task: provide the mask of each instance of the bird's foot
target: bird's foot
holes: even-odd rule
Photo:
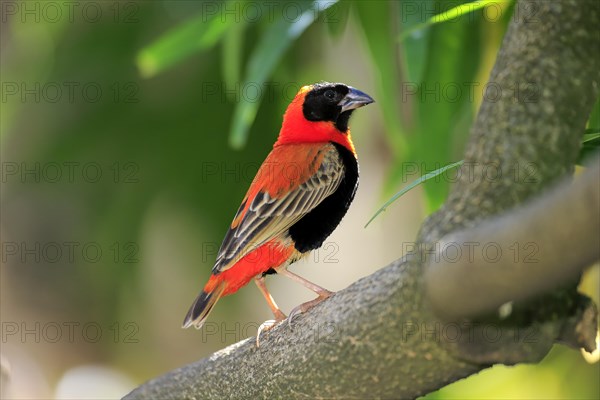
[[[318,297],[313,300],[303,303],[293,309],[290,313],[288,317],[288,325],[291,330],[292,327],[292,322],[294,317],[300,314],[304,313],[308,311],[315,306],[328,298],[335,293],[327,290],[324,290],[320,292]]]
[[[260,346],[260,337],[262,333],[267,331],[271,329],[283,321],[287,317],[283,313],[279,311],[279,312],[280,313],[276,314],[276,319],[268,320],[264,322],[259,326],[256,338],[256,345],[258,349]]]

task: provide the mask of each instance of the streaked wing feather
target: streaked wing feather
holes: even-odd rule
[[[331,147],[324,156],[316,172],[294,190],[280,198],[272,198],[268,192],[262,190],[256,195],[242,219],[235,228],[230,228],[225,237],[218,254],[213,273],[219,273],[231,267],[242,257],[250,251],[284,232],[334,192],[338,187],[344,175],[343,165],[335,148]],[[244,208],[245,202],[243,202],[235,217],[237,218]]]

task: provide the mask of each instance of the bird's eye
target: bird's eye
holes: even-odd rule
[[[328,90],[324,92],[324,96],[330,100],[333,100],[335,97],[335,92],[332,90]]]

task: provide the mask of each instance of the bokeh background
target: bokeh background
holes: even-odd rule
[[[318,81],[341,81],[371,94],[378,102],[355,113],[351,126],[361,165],[361,183],[352,209],[324,247],[291,269],[331,290],[341,289],[401,256],[410,246],[424,217],[442,203],[453,180],[448,173],[409,192],[365,229],[364,224],[392,194],[421,175],[459,159],[472,121],[483,97],[496,95],[487,79],[515,6],[512,1],[337,1],[318,2],[180,1],[2,1],[1,6],[1,137],[2,177],[1,250],[2,398],[118,398],[142,382],[250,336],[271,313],[253,284],[219,302],[202,332],[179,328],[189,305],[207,279],[223,235],[257,169],[275,141],[286,105],[302,85]],[[594,398],[600,397],[598,354],[584,358],[580,353],[557,345],[540,365],[493,368],[431,394],[428,398]],[[285,312],[312,296],[305,289],[282,278],[270,277],[266,283]],[[598,302],[598,266],[588,271],[581,288]],[[597,110],[589,125],[599,126]]]

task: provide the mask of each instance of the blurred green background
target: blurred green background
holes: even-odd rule
[[[309,260],[292,269],[331,290],[339,290],[401,256],[411,244],[424,217],[443,202],[452,182],[452,173],[430,181],[403,197],[364,230],[364,224],[390,195],[421,175],[460,159],[468,131],[483,96],[490,95],[486,81],[514,9],[513,1],[340,1],[336,2],[94,1],[84,2],[2,1],[1,50],[2,264],[1,268],[2,388],[3,398],[117,398],[149,378],[198,359],[256,333],[256,327],[271,315],[258,291],[250,286],[220,301],[202,332],[179,328],[189,304],[207,280],[219,243],[257,169],[276,139],[284,109],[300,86],[318,81],[341,81],[371,94],[378,103],[355,113],[351,126],[361,165],[361,182],[355,203],[339,228]],[[598,354],[584,359],[580,353],[557,345],[540,365],[493,368],[426,397],[433,398],[594,398],[600,397]],[[271,277],[267,283],[285,312],[312,295],[294,284]],[[598,266],[589,271],[581,287],[598,302]]]

